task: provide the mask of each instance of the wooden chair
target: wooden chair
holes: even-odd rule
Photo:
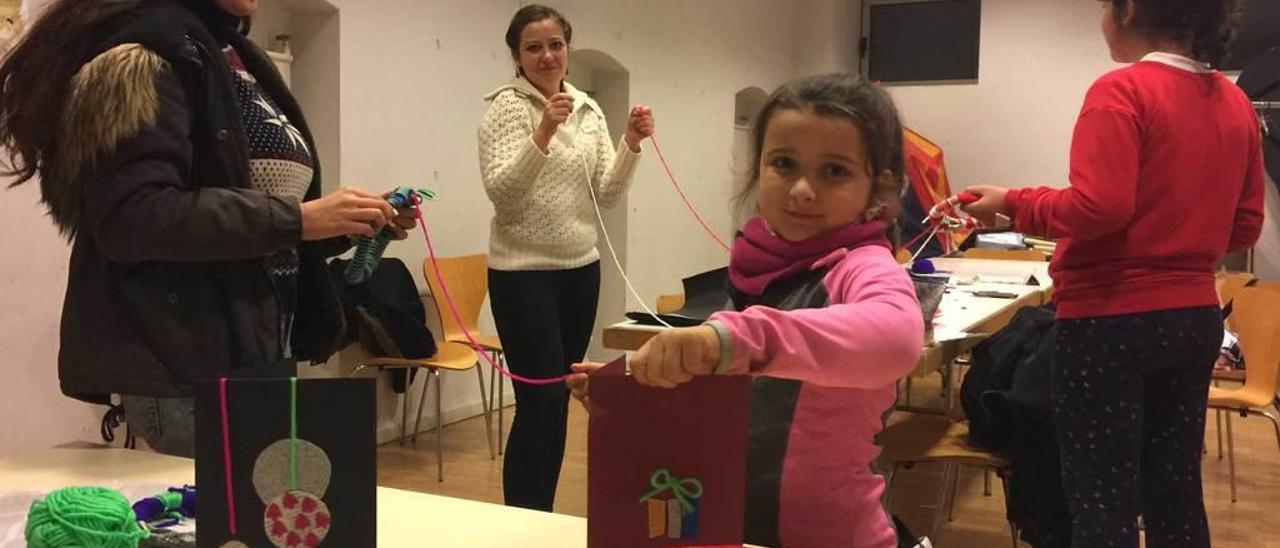
[[[1032,261],[1043,262],[1048,261],[1048,255],[1041,251],[1032,249],[1020,250],[987,249],[981,248],[970,248],[962,252],[964,258],[977,259],[1000,260]]]
[[[1245,272],[1233,272],[1222,270],[1215,275],[1215,285],[1220,307],[1225,308],[1239,293],[1243,288],[1257,281],[1252,274]],[[1215,370],[1212,375],[1213,386],[1219,386],[1223,382],[1242,383],[1244,379],[1244,370],[1219,371]],[[1215,410],[1217,451],[1219,460],[1223,458],[1223,411]],[[1230,317],[1224,323],[1224,327],[1230,330]]]
[[[437,461],[438,481],[443,481],[443,423],[440,370],[463,371],[475,368],[478,376],[482,379],[482,374],[477,366],[476,354],[468,346],[436,339],[436,353],[427,359],[411,359],[382,356],[368,356],[358,362],[350,375],[355,376],[367,369],[375,369],[379,372],[388,370],[399,371],[406,379],[404,392],[401,396],[403,407],[399,443],[404,446],[406,438],[415,444],[432,379],[435,380],[437,422]],[[410,410],[411,373],[416,370],[423,370],[427,377],[419,399],[415,428],[411,436],[406,432]],[[481,379],[480,385],[482,401],[487,412],[488,405]],[[491,439],[489,448],[492,457],[494,449]],[[417,293],[417,288],[405,288],[412,293]]]
[[[1237,413],[1242,417],[1253,415],[1265,417],[1271,421],[1275,430],[1278,445],[1280,445],[1280,415],[1275,405],[1277,377],[1280,372],[1280,313],[1280,290],[1270,286],[1243,288],[1234,300],[1231,324],[1239,337],[1240,346],[1245,359],[1247,373],[1242,388],[1226,390],[1211,385],[1208,396],[1208,408],[1226,411],[1227,446],[1232,502],[1237,500],[1231,415]]]
[[[959,468],[965,466],[982,469],[985,473],[994,472],[1000,478],[1006,501],[1009,495],[1008,482],[1011,475],[1010,462],[1004,457],[974,446],[968,442],[968,423],[952,421],[948,417],[911,413],[910,417],[885,429],[876,439],[883,448],[877,461],[888,468],[884,508],[889,508],[893,480],[900,469],[909,468],[920,463],[939,463],[943,465],[943,480],[938,497],[937,512],[930,536],[935,537],[944,520],[951,521],[958,487]],[[1018,547],[1018,528],[1011,520],[1009,524],[1014,548]]]
[[[479,346],[498,364],[503,364],[504,354],[498,335],[478,332],[477,324],[487,292],[487,256],[482,253],[468,256],[437,258],[440,273],[465,326],[459,325],[452,313],[445,308],[442,284],[429,258],[423,260],[423,274],[429,285],[437,314],[441,322],[443,341],[465,345],[470,349],[470,342],[463,331],[463,327],[472,334]],[[498,413],[497,454],[503,454],[503,437],[505,397],[504,382],[499,372],[491,370],[489,382],[489,396],[485,406],[486,427],[490,427],[493,404],[496,392],[496,405]],[[482,373],[477,369],[481,382],[481,391],[484,392]]]
[[[684,294],[673,294],[669,295],[660,295],[657,299],[655,311],[659,314],[664,314],[678,310],[684,306],[685,298]]]
[[[1215,285],[1218,296],[1220,306],[1224,307],[1235,298],[1238,293],[1247,285],[1254,280],[1254,276],[1248,273],[1223,271],[1216,274],[1215,279]]]
[[[479,373],[478,361],[475,354],[469,346],[445,341],[437,341],[437,353],[430,358],[424,359],[410,359],[379,357],[369,357],[362,360],[352,372],[352,377],[366,369],[375,369],[381,372],[385,370],[401,370],[408,381],[410,369],[423,369],[427,374],[427,380],[420,395],[416,420],[412,435],[406,434],[407,420],[410,413],[409,393],[411,385],[406,381],[405,393],[400,396],[403,403],[402,424],[400,444],[404,446],[406,437],[415,445],[427,396],[434,377],[437,420],[436,428],[438,481],[443,482],[443,423],[440,370],[465,371],[473,368]],[[480,382],[482,401],[487,410],[488,405],[482,382]],[[489,446],[492,459],[494,450],[491,430]],[[486,420],[486,429],[491,427]]]

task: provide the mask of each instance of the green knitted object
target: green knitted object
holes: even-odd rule
[[[127,500],[120,493],[109,489],[93,487],[71,487],[49,493],[45,499],[35,501],[29,511],[25,532],[28,548],[136,548],[140,540],[150,535],[135,519],[133,511]]]

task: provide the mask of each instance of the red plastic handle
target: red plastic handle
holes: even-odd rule
[[[956,196],[959,203],[963,204],[967,204],[972,203],[978,201],[981,197],[979,195],[967,192],[961,192]]]

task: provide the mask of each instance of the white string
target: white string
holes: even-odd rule
[[[936,235],[941,227],[941,223],[939,221],[934,227],[932,231],[912,257],[909,260],[907,264],[913,264],[926,248],[931,241]]]
[[[598,203],[589,167],[584,157],[583,162],[584,172],[587,176],[586,181],[592,201],[593,206],[604,240],[616,267],[631,295],[639,302],[641,307],[653,318],[664,326],[670,328],[675,328],[662,319],[651,309],[647,305],[645,301],[637,292],[618,259],[618,255],[615,251]]]

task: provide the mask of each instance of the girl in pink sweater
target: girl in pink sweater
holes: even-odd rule
[[[837,74],[803,78],[777,89],[763,108],[753,132],[754,163],[746,194],[756,195],[758,215],[746,223],[732,249],[730,276],[736,311],[718,312],[703,326],[664,331],[641,348],[630,361],[632,377],[644,385],[674,388],[700,374],[753,374],[744,541],[765,546],[884,548],[896,547],[895,529],[880,502],[886,483],[869,466],[880,451],[874,440],[895,400],[895,382],[913,368],[923,343],[923,319],[910,279],[894,259],[892,241],[903,182],[902,127],[889,95],[855,75]],[[587,373],[598,366],[581,363],[569,385],[579,400],[587,397]]]

